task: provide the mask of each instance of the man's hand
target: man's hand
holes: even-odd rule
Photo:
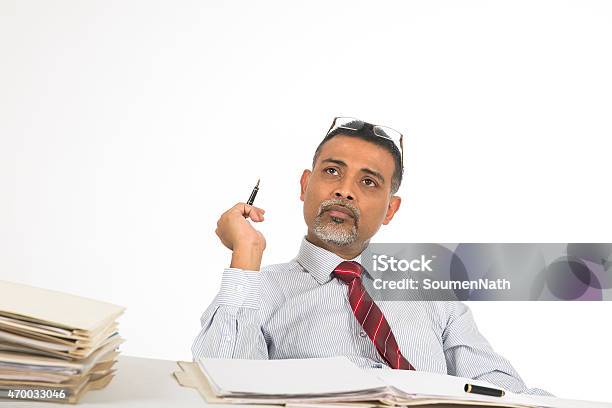
[[[230,267],[246,270],[252,270],[256,271],[260,269],[262,256],[266,246],[266,242],[262,233],[254,228],[246,218],[250,218],[253,222],[260,222],[264,221],[264,210],[244,203],[238,203],[221,215],[217,223],[217,227],[215,232],[225,246],[229,249],[233,251],[231,264]]]

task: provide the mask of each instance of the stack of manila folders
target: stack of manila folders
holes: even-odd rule
[[[451,407],[558,408],[612,408],[612,404],[519,394],[506,391],[502,397],[475,394],[466,392],[466,383],[500,390],[498,386],[486,382],[448,375],[416,371],[381,369],[362,369],[353,364],[348,358],[340,356],[325,358],[270,360],[253,360],[202,358],[194,362],[178,361],[179,369],[173,374],[180,385],[197,389],[208,404],[258,404],[305,408],[358,408],[423,407],[440,408]]]
[[[114,371],[113,367],[119,354],[118,347],[123,341],[119,334],[116,320],[124,311],[123,307],[86,298],[9,282],[0,281],[0,399],[51,401],[55,402],[76,403],[86,391],[105,387],[113,377]]]

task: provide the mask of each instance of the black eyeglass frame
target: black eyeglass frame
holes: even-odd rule
[[[404,157],[403,144],[403,134],[400,132],[390,127],[372,124],[356,118],[350,117],[335,117],[326,135],[326,136],[337,129],[343,129],[357,131],[361,130],[367,125],[372,126],[373,132],[376,136],[392,141],[399,148],[402,171],[404,167],[403,161]],[[357,123],[357,126],[346,126],[350,123]],[[390,136],[388,134],[396,135],[397,140]],[[340,121],[344,121],[347,123],[341,124],[336,124]]]

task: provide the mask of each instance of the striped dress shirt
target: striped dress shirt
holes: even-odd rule
[[[331,276],[332,271],[344,259],[303,239],[298,255],[291,262],[263,267],[260,271],[247,271],[228,267],[223,273],[220,291],[201,317],[201,329],[192,346],[193,360],[203,357],[257,359],[317,358],[344,355],[360,367],[390,369],[353,314],[349,303],[346,284]],[[511,364],[494,350],[478,330],[468,306],[458,301],[376,301],[392,329],[403,355],[418,370],[452,375],[487,381],[513,392],[540,395],[553,395],[543,390],[527,387]],[[368,274],[363,279],[372,279]]]

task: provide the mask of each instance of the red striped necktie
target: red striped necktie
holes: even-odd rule
[[[377,350],[390,367],[397,369],[416,370],[401,353],[400,349],[388,323],[382,312],[364,288],[361,277],[364,269],[358,262],[352,261],[342,261],[331,274],[348,285],[348,292],[349,302],[356,318],[374,344]]]

